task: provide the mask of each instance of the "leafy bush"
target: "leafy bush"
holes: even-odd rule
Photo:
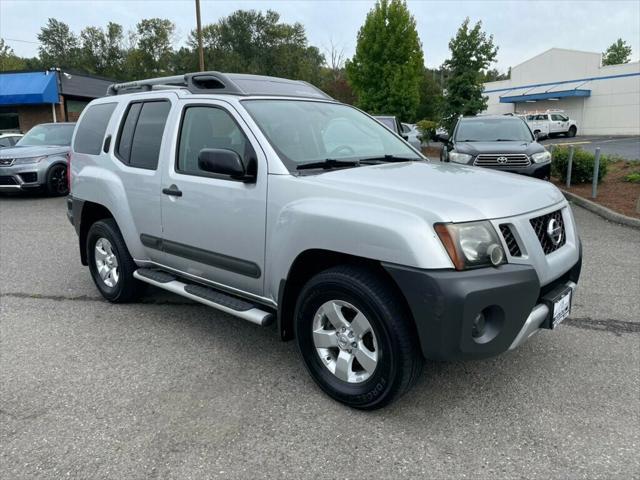
[[[571,184],[587,183],[591,183],[593,178],[593,171],[595,160],[595,154],[575,146],[572,169]],[[566,181],[567,168],[569,153],[569,148],[564,146],[558,146],[553,150],[552,169],[552,175],[559,177],[562,182]],[[609,159],[606,155],[600,155],[600,163],[598,179],[599,184],[606,175]]]
[[[422,120],[418,122],[417,121],[416,125],[420,133],[422,140],[431,141],[435,139],[437,124],[436,122],[428,120]]]
[[[625,176],[624,179],[625,181],[633,183],[640,183],[640,171],[638,172],[633,172]]]

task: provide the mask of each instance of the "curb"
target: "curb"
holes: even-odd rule
[[[564,195],[566,199],[612,222],[635,228],[640,229],[640,219],[633,218],[616,212],[608,208],[570,192],[561,189],[561,191]]]

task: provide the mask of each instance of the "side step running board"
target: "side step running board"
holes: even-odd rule
[[[140,268],[132,274],[136,279],[182,296],[261,326],[268,326],[273,321],[273,314],[263,310],[255,304],[212,288],[197,284],[183,282],[169,272],[148,268]]]

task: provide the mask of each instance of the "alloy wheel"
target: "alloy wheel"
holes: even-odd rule
[[[355,384],[364,382],[372,375],[377,366],[379,358],[379,351],[378,342],[368,319],[360,310],[350,303],[340,300],[330,300],[320,306],[316,313],[312,324],[313,334],[313,342],[317,353],[323,365],[334,375],[342,381]]]

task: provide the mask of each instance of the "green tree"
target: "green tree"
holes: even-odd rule
[[[428,120],[438,123],[440,120],[443,100],[442,89],[439,83],[439,73],[434,70],[425,69],[420,84],[420,102],[416,114],[416,118],[420,120]]]
[[[82,70],[87,72],[117,79],[123,77],[123,68],[125,53],[123,44],[124,39],[122,26],[113,22],[109,22],[105,30],[97,27],[87,27],[81,32],[80,37],[81,61],[79,66]]]
[[[64,67],[71,68],[78,67],[80,63],[80,52],[78,39],[67,24],[53,18],[49,18],[46,26],[42,27],[40,32],[37,36],[40,43],[39,52],[40,61],[47,67]]]
[[[467,17],[457,32],[456,36],[449,41],[450,58],[445,61],[444,66],[449,72],[448,78],[446,82],[446,94],[444,98],[443,113],[443,124],[450,133],[460,115],[475,115],[485,109],[487,104],[487,99],[483,94],[484,73],[496,57],[498,49],[494,44],[492,35],[488,36],[481,29],[483,23],[479,22],[470,27],[470,21]]]
[[[212,70],[269,75],[306,80],[318,84],[321,79],[321,73],[324,57],[317,48],[308,45],[305,29],[300,23],[288,24],[280,21],[278,12],[268,10],[264,13],[253,10],[238,10],[215,23],[203,26],[203,39],[206,68]],[[196,33],[192,32],[188,41],[189,47],[195,51],[197,47]]]
[[[609,46],[602,56],[602,65],[611,65],[624,64],[629,62],[632,50],[631,46],[630,46],[620,38],[615,42]]]
[[[346,65],[347,76],[358,98],[358,106],[372,113],[397,115],[404,121],[414,120],[420,100],[420,84],[423,76],[424,62],[422,49],[416,28],[415,20],[408,10],[404,0],[378,0],[367,16],[364,24],[359,30],[355,55]]]
[[[173,74],[170,69],[174,54],[173,45],[173,39],[175,31],[175,24],[168,19],[152,18],[141,20],[136,26],[136,30],[129,35],[130,46],[125,59],[125,68],[130,77],[138,79]]]
[[[26,64],[25,60],[15,55],[14,50],[5,43],[4,39],[0,38],[0,71],[4,71],[21,70],[25,68]]]

